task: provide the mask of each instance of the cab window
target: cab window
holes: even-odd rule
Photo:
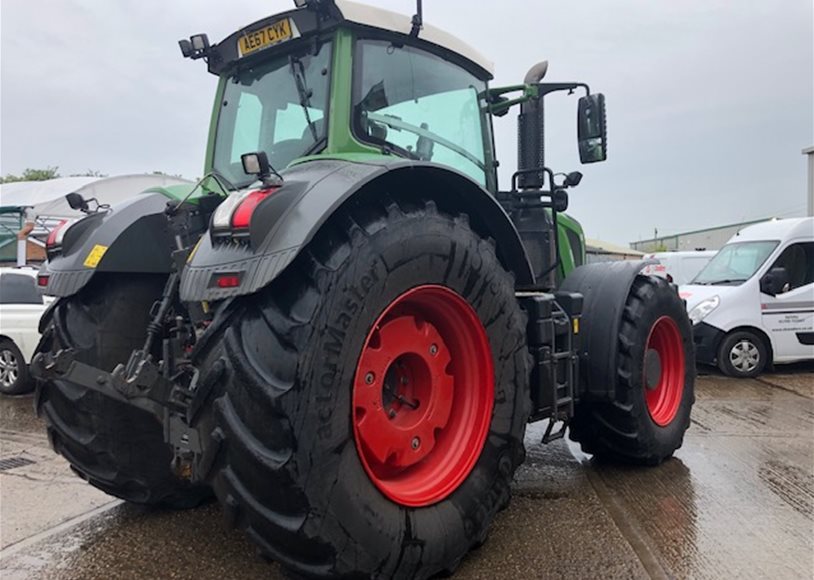
[[[242,154],[259,151],[266,151],[270,164],[279,171],[298,158],[315,153],[324,147],[327,138],[325,117],[328,108],[331,44],[327,42],[320,45],[315,54],[313,48],[276,57],[253,66],[240,69],[227,79],[220,108],[214,146],[213,168],[238,187],[254,180],[243,172],[240,160]]]
[[[788,275],[789,282],[787,291],[793,290],[814,283],[814,242],[793,243],[784,250],[770,268],[784,268]]]
[[[378,40],[362,40],[357,43],[353,94],[354,132],[359,139],[389,149],[396,154],[413,159],[443,164],[464,173],[482,185],[486,185],[486,168],[484,146],[484,116],[481,110],[480,96],[486,89],[485,83],[459,67],[420,49]]]

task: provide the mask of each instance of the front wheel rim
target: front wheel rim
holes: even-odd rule
[[[354,438],[360,459],[369,478],[384,495],[400,505],[415,507],[431,505],[444,499],[460,486],[477,463],[489,431],[494,400],[494,371],[488,338],[478,315],[464,298],[448,288],[436,285],[422,285],[401,294],[381,314],[369,332],[360,355],[353,386],[352,405]]]
[[[760,352],[756,345],[747,339],[743,339],[735,344],[730,351],[729,356],[730,364],[738,371],[744,373],[748,373],[753,371],[757,368],[760,361]]]
[[[648,378],[643,379],[647,386],[645,395],[648,411],[654,423],[663,427],[669,425],[678,413],[683,395],[685,379],[685,355],[682,338],[676,322],[668,316],[661,316],[653,325],[647,340],[645,353],[657,355],[660,367],[658,376],[653,382],[652,386],[648,384]]]
[[[19,371],[18,368],[18,364],[16,356],[10,350],[0,351],[0,384],[4,387],[11,387],[16,383]]]

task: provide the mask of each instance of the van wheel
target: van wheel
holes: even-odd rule
[[[9,339],[0,339],[0,394],[9,395],[18,395],[30,392],[33,388],[33,385],[29,379],[28,370],[25,359],[19,349],[14,342]]]
[[[768,350],[762,338],[750,331],[738,331],[730,334],[723,340],[718,355],[718,366],[723,373],[729,376],[737,378],[750,378],[759,375],[766,366],[768,358]]]

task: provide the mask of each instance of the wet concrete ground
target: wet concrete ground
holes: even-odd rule
[[[533,424],[527,434],[528,461],[517,474],[512,505],[497,518],[488,542],[466,559],[455,578],[722,578],[814,578],[814,364],[751,380],[733,380],[714,375],[699,378],[692,426],[674,459],[655,469],[623,468],[598,464],[563,440],[544,447],[538,443],[543,429]],[[259,558],[251,544],[239,533],[226,528],[216,504],[185,512],[152,511],[114,501],[72,476],[63,460],[50,453],[41,424],[33,415],[31,399],[0,399],[0,460],[23,456],[33,463],[0,472],[0,578],[281,578],[280,568]]]

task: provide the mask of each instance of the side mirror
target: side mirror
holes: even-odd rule
[[[785,267],[776,267],[771,269],[760,279],[760,291],[768,295],[773,296],[784,292],[789,283],[789,274]]]
[[[587,95],[578,100],[578,115],[577,120],[579,152],[581,162],[585,164],[605,161],[607,157],[607,133],[605,109],[605,96],[601,93]]]
[[[88,213],[89,208],[88,204],[81,194],[75,192],[71,192],[65,196],[68,203],[71,209],[77,210]]]

